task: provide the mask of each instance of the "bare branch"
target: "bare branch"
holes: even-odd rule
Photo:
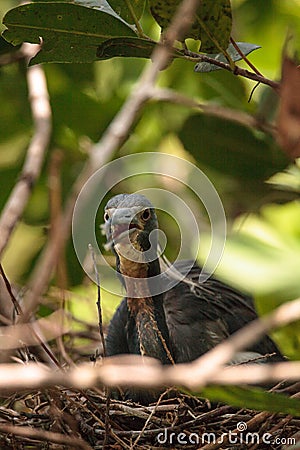
[[[74,185],[64,213],[58,220],[56,230],[49,241],[37,263],[36,268],[29,283],[30,289],[26,295],[24,301],[26,308],[22,319],[19,320],[26,321],[32,315],[39,303],[40,297],[46,289],[52,274],[62,248],[68,237],[71,224],[73,211],[77,196],[84,184],[94,171],[98,169],[111,159],[113,153],[125,142],[129,135],[131,129],[138,117],[143,106],[149,98],[149,92],[159,74],[160,70],[167,64],[172,50],[170,43],[185,33],[186,27],[188,27],[198,3],[198,0],[185,0],[179,9],[174,19],[174,23],[169,29],[165,37],[165,45],[159,44],[154,51],[152,59],[152,64],[146,67],[137,84],[132,90],[131,94],[104,134],[99,142],[92,147],[90,154],[90,159]],[[180,19],[185,16],[184,22]]]
[[[37,441],[48,442],[59,444],[66,445],[70,448],[80,449],[87,450],[92,450],[88,443],[82,440],[81,438],[71,437],[58,433],[47,431],[44,429],[38,429],[31,427],[14,426],[14,425],[0,423],[0,433],[7,433],[22,437],[28,437],[26,438],[36,439]]]
[[[23,347],[24,345],[28,346],[41,345],[41,339],[39,336],[40,332],[45,342],[52,340],[68,332],[71,328],[67,313],[62,310],[58,310],[46,317],[33,322],[22,324],[5,326],[0,328],[1,341],[0,342],[0,351]]]
[[[218,105],[200,103],[192,98],[167,88],[163,88],[153,87],[150,92],[151,100],[166,101],[192,108],[198,109],[209,115],[211,115],[239,123],[240,124],[251,128],[255,128],[271,134],[275,134],[275,128],[270,124],[259,121],[256,117],[241,111],[231,109]]]
[[[212,64],[221,68],[225,70],[229,71],[235,75],[241,76],[248,79],[267,85],[271,87],[278,92],[280,88],[280,83],[269,79],[257,73],[251,72],[248,70],[239,67],[235,65],[233,72],[229,64],[217,60],[207,55],[195,53],[185,49],[185,58],[190,60],[194,62],[206,62]]]
[[[47,147],[51,136],[51,110],[48,95],[46,81],[43,70],[39,65],[28,68],[27,75],[28,88],[34,126],[34,134],[27,151],[26,159],[20,176],[18,181],[14,187],[0,217],[0,256],[3,254],[11,235],[23,212],[32,190],[34,184],[39,176]],[[30,44],[24,44],[27,54],[31,56],[36,52],[38,46]]]
[[[101,385],[112,387],[119,386],[138,386],[144,388],[155,388],[167,385],[183,385],[192,390],[196,390],[208,384],[236,384],[241,382],[254,384],[258,383],[275,382],[283,380],[300,380],[300,362],[286,362],[274,364],[254,364],[224,367],[226,363],[232,359],[235,353],[250,345],[274,327],[283,325],[296,320],[300,317],[300,298],[282,305],[269,315],[252,322],[240,330],[206,354],[191,363],[171,366],[163,366],[155,360],[135,355],[123,355],[105,359],[100,366],[99,362],[96,366],[86,365],[81,365],[65,373],[60,371],[54,372],[45,367],[30,364],[26,366],[4,365],[0,366],[0,389],[11,389],[40,388],[57,384],[65,386],[83,389]]]
[[[128,137],[130,130],[138,118],[142,108],[146,102],[150,97],[150,92],[155,83],[160,71],[167,66],[173,51],[173,44],[175,40],[180,40],[184,35],[191,23],[198,4],[198,0],[184,0],[179,7],[170,26],[164,36],[164,43],[156,46],[153,52],[152,58],[152,64],[148,65],[142,74],[136,85],[132,90],[131,94],[104,134],[99,143],[95,145],[91,154],[91,161],[92,169],[95,170],[102,166],[107,154],[110,154],[119,148],[125,142]]]
[[[286,362],[270,364],[250,364],[246,366],[232,366],[224,367],[209,378],[205,376],[201,377],[194,367],[192,363],[184,365],[184,374],[179,365],[167,367],[152,361],[146,361],[139,356],[131,355],[106,358],[101,365],[83,364],[64,372],[51,370],[46,366],[34,363],[30,363],[26,365],[6,364],[0,364],[0,391],[31,389],[39,389],[59,385],[68,388],[86,389],[99,386],[122,387],[158,388],[166,386],[180,385],[195,391],[209,384],[218,384],[231,385],[242,384],[256,384],[278,382],[283,380],[296,381],[300,379],[300,362]]]

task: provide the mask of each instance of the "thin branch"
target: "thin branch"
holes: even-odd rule
[[[42,345],[44,343],[39,336],[40,332],[43,336],[43,340],[48,341],[52,340],[70,331],[71,323],[67,314],[61,308],[48,316],[29,323],[14,325],[9,325],[0,327],[0,333],[1,337],[0,344],[0,351],[21,348],[25,345],[30,346]],[[52,353],[51,351],[52,359],[53,357]]]
[[[20,342],[26,345],[39,345],[41,348],[37,350],[37,353],[41,355],[43,359],[53,364],[60,368],[58,361],[53,353],[46,343],[46,339],[41,337],[41,329],[38,321],[35,321],[21,326],[16,325],[6,326],[1,333],[2,337],[6,337],[6,339],[2,339],[4,346],[2,348],[0,344],[0,349],[20,348]],[[24,315],[23,310],[15,296],[1,264],[0,265],[0,273],[3,280],[10,299],[18,315],[19,320],[24,320]],[[41,323],[46,319],[41,319]]]
[[[26,307],[23,318],[27,320],[35,311],[39,303],[41,295],[45,292],[62,248],[65,244],[68,237],[71,226],[73,211],[77,196],[84,184],[92,174],[110,160],[113,154],[128,138],[131,130],[149,96],[148,91],[153,87],[161,69],[167,65],[173,50],[172,45],[174,41],[184,35],[187,28],[190,24],[197,7],[198,0],[185,0],[180,6],[171,26],[166,32],[164,44],[157,45],[152,55],[152,63],[146,67],[137,84],[132,90],[131,94],[106,131],[99,142],[92,147],[90,154],[90,159],[76,181],[74,185],[63,214],[58,222],[56,231],[48,242],[37,263],[29,284],[29,289],[25,296],[24,303]]]
[[[247,57],[241,50],[233,38],[231,36],[230,41],[231,43],[237,52],[241,57],[255,73],[260,76],[264,76],[259,71],[252,63]]]
[[[101,294],[100,279],[96,261],[94,249],[90,243],[89,248],[89,249],[91,253],[94,269],[96,279],[97,289],[97,302],[96,302],[98,314],[98,320],[99,332],[102,345],[103,349],[103,356],[106,357],[106,347],[103,328],[102,308],[101,305]]]
[[[300,362],[287,362],[268,364],[250,364],[246,366],[231,366],[220,368],[218,372],[208,378],[196,371],[193,363],[185,364],[184,372],[180,370],[180,365],[167,367],[151,361],[146,362],[139,355],[109,357],[104,360],[102,365],[81,364],[66,371],[54,371],[43,365],[34,363],[29,363],[25,365],[7,364],[0,364],[0,391],[7,392],[7,390],[40,389],[57,385],[63,386],[67,388],[84,389],[107,386],[114,387],[137,387],[145,389],[177,385],[183,386],[195,392],[200,390],[206,385],[229,385],[248,384],[275,383],[283,380],[296,381],[300,379]]]
[[[3,280],[5,284],[6,288],[14,307],[16,314],[19,315],[22,313],[22,310],[20,305],[12,290],[11,285],[7,277],[3,268],[2,264],[0,262],[0,273]]]
[[[198,0],[184,0],[180,5],[169,28],[164,35],[164,42],[156,46],[151,57],[153,63],[147,66],[132,91],[128,99],[115,117],[99,142],[94,147],[91,156],[91,164],[93,171],[102,166],[103,158],[120,148],[127,139],[131,129],[137,120],[144,105],[150,97],[149,91],[154,85],[161,71],[168,65],[173,51],[173,43],[177,40],[181,40],[184,36],[186,31],[191,24],[198,4]]]
[[[18,62],[27,58],[26,54],[20,49],[21,50],[17,50],[9,52],[0,56],[0,67],[1,67],[14,63]]]
[[[231,109],[217,105],[201,103],[187,96],[167,88],[153,87],[150,92],[151,100],[166,101],[192,108],[199,109],[206,114],[233,121],[245,126],[258,129],[270,134],[275,134],[275,127],[268,123],[260,122],[256,117],[241,111]]]
[[[28,68],[27,77],[28,88],[34,126],[34,134],[27,151],[25,162],[18,181],[14,187],[0,217],[0,257],[7,245],[11,235],[16,225],[20,219],[27,203],[35,182],[39,176],[51,135],[51,110],[48,95],[46,79],[42,68],[39,65]],[[38,46],[30,44],[24,44],[24,48],[28,55],[32,56],[37,50]]]
[[[250,71],[239,67],[235,65],[234,72],[229,64],[219,61],[213,58],[203,54],[199,54],[185,49],[185,59],[188,59],[194,62],[206,62],[212,64],[221,68],[225,70],[229,71],[235,75],[242,76],[252,80],[269,86],[273,88],[277,93],[280,88],[280,83],[276,82],[256,73]]]
[[[16,436],[34,439],[38,441],[47,442],[58,444],[66,445],[70,448],[80,449],[87,450],[92,450],[92,447],[89,446],[87,442],[84,441],[80,438],[66,436],[66,435],[45,430],[26,426],[17,426],[6,424],[0,423],[0,433],[12,434]]]
[[[83,389],[98,385],[111,387],[120,386],[137,386],[145,388],[154,388],[169,385],[183,385],[192,390],[198,390],[206,384],[238,384],[242,379],[244,383],[257,383],[276,382],[284,379],[296,381],[300,379],[300,362],[285,362],[274,364],[260,364],[224,367],[224,365],[232,359],[235,353],[250,345],[274,327],[285,325],[296,320],[300,317],[300,298],[282,305],[270,314],[252,322],[210,351],[191,363],[172,366],[163,366],[151,358],[144,358],[137,355],[124,355],[104,359],[101,365],[97,364],[94,368],[90,365],[82,365],[72,369],[65,373],[60,371],[54,372],[40,366],[29,364],[28,366],[2,365],[0,371],[0,389],[10,389],[39,388],[56,384]]]
[[[258,425],[265,424],[268,419],[274,414],[267,411],[263,411],[258,413],[253,417],[246,422],[246,426],[247,432],[253,430],[257,429]],[[224,445],[228,444],[231,440],[225,435],[221,442],[217,442],[205,445],[201,450],[217,450],[224,447]],[[284,427],[294,416],[288,415],[280,420],[277,425],[268,430],[269,435],[273,435],[276,430]],[[239,436],[242,432],[237,428],[232,431],[232,435]],[[291,398],[300,398],[300,393],[297,394],[293,395],[292,394]]]

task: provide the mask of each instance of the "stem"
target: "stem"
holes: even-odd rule
[[[202,19],[197,15],[197,19],[201,26],[201,27],[205,32],[210,39],[215,45],[219,50],[225,57],[229,63],[231,69],[233,72],[235,68],[235,64],[234,62],[226,50],[222,48],[218,41],[210,32]]]
[[[234,39],[231,36],[230,40],[235,49],[239,54],[242,58],[255,73],[260,76],[263,76],[261,72],[259,72],[259,71],[244,54],[238,46]]]
[[[134,23],[136,27],[138,32],[138,36],[142,38],[147,38],[147,37],[144,33],[142,28],[133,8],[130,0],[125,0],[127,7],[132,17]]]
[[[185,54],[184,58],[191,61],[196,62],[207,62],[214,65],[231,72],[235,75],[239,75],[252,80],[258,82],[262,83],[271,87],[278,93],[280,87],[280,83],[276,82],[256,73],[250,72],[249,70],[243,69],[235,65],[234,70],[231,69],[230,65],[223,62],[217,60],[206,55],[193,52],[189,51],[190,50],[185,50]]]
[[[103,349],[103,356],[106,357],[106,347],[103,329],[103,320],[102,316],[101,299],[100,281],[99,274],[97,267],[96,259],[93,247],[89,243],[89,249],[91,253],[93,263],[97,286],[97,302],[96,302],[98,313],[98,318],[99,332]]]

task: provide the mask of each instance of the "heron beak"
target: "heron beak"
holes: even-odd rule
[[[137,209],[136,212],[131,209],[123,208],[117,208],[114,212],[110,220],[106,226],[108,231],[106,232],[107,236],[107,242],[104,246],[106,250],[110,250],[114,245],[123,241],[130,236],[137,230],[141,230],[142,229],[138,221],[136,213],[141,209]]]

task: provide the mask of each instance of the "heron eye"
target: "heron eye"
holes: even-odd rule
[[[141,217],[144,221],[148,221],[150,219],[151,215],[151,213],[149,209],[146,209],[142,212]]]
[[[104,220],[107,221],[108,221],[110,217],[108,213],[109,212],[105,212],[104,216]]]

